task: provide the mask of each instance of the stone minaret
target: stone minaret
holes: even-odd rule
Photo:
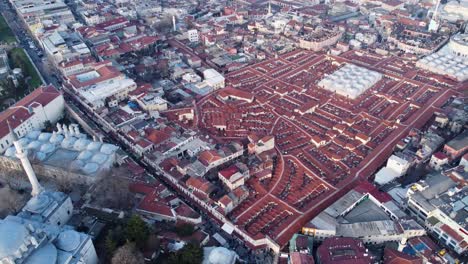
[[[13,140],[14,145],[16,150],[16,155],[19,160],[20,158],[20,160],[29,180],[32,186],[32,190],[31,194],[32,196],[36,196],[42,192],[43,188],[38,181],[38,180],[30,162],[27,156],[27,152],[24,150],[15,133],[11,128],[9,122],[7,122],[9,129],[10,133],[12,134]]]

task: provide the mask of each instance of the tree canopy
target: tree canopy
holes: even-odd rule
[[[124,232],[125,236],[128,241],[135,242],[137,247],[140,248],[144,245],[148,238],[150,233],[147,224],[137,215],[133,215],[127,223],[125,227]]]
[[[169,256],[168,263],[171,264],[198,264],[202,263],[203,259],[203,249],[198,245],[194,243],[190,243],[186,245],[183,248],[178,251],[173,253]]]
[[[133,243],[127,243],[121,247],[117,249],[112,258],[111,263],[114,264],[141,264],[145,263],[144,257],[140,251],[138,251]]]

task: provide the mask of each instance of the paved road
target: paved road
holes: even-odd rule
[[[19,46],[25,49],[47,84],[53,83],[57,88],[60,88],[60,83],[59,76],[58,72],[54,72],[52,65],[47,59],[43,59],[39,56],[39,52],[44,52],[38,47],[37,43],[26,27],[22,20],[17,14],[15,10],[11,8],[11,6],[7,0],[0,0],[0,8],[12,31],[17,37],[20,41]],[[31,49],[28,41],[33,41],[38,49]]]

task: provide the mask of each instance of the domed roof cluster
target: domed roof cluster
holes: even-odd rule
[[[29,133],[24,137],[18,140],[27,152],[30,159],[36,162],[47,163],[45,164],[68,169],[76,173],[91,175],[96,173],[102,168],[109,168],[114,163],[114,155],[118,147],[114,145],[93,141],[87,138],[85,134],[80,133],[76,127],[64,128],[58,126],[60,131],[51,133],[42,133],[38,131],[33,131]],[[4,155],[10,157],[16,157],[16,148],[13,146],[6,150]]]
[[[449,43],[443,49],[436,53],[431,54],[420,60],[416,63],[417,67],[430,71],[437,74],[446,75],[450,76],[460,81],[464,81],[468,79],[468,34],[460,34],[454,36]]]
[[[55,226],[51,226],[32,221],[25,220],[16,216],[9,216],[3,220],[0,220],[0,231],[2,235],[0,238],[0,262],[5,261],[5,263],[43,264],[55,264],[60,259],[67,258],[76,253],[84,242],[86,242],[87,236],[74,230],[66,229],[61,229]]]
[[[468,18],[468,0],[462,0],[460,1],[456,0],[452,0],[447,3],[440,11],[440,17],[451,22],[454,22],[460,20],[467,20]]]
[[[354,99],[371,87],[382,78],[381,74],[377,72],[369,70],[368,69],[351,64],[347,64],[341,68],[330,75],[321,80],[318,85],[326,89],[351,98]]]
[[[25,244],[30,243],[30,238],[29,231],[23,224],[12,221],[3,221],[0,225],[0,234],[2,234],[0,240],[0,260],[1,260],[10,256],[16,258],[21,257],[22,253],[21,247]]]

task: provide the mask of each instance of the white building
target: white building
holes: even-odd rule
[[[203,71],[204,81],[215,90],[226,87],[225,86],[225,80],[224,76],[215,70],[213,69],[208,69]]]
[[[158,95],[149,93],[150,94],[145,94],[141,96],[133,98],[135,99],[135,100],[142,109],[146,111],[162,111],[167,110],[167,101]]]
[[[1,113],[0,114],[0,153],[2,153],[13,144],[13,135],[9,133],[8,128],[7,121],[19,137],[23,136],[34,130],[39,130],[43,128],[46,122],[55,123],[62,115],[64,111],[64,99],[61,93],[51,85],[47,86],[43,86],[38,88],[17,103]]]
[[[408,160],[402,158],[395,155],[392,155],[387,161],[387,165],[380,170],[379,171],[376,175],[375,178],[375,182],[379,185],[383,185],[394,180],[395,179],[402,176],[406,173],[409,168],[411,164]]]
[[[448,164],[449,160],[447,155],[445,153],[441,152],[437,152],[432,155],[429,164],[430,167],[436,170],[441,170],[444,165]]]
[[[110,101],[121,101],[127,98],[129,92],[135,90],[137,87],[136,83],[131,79],[127,79],[114,80],[110,80],[96,84],[80,90],[78,92],[92,107],[96,109],[105,106],[106,99],[110,99]]]
[[[191,42],[197,42],[199,41],[199,37],[198,30],[196,29],[191,29],[193,30],[188,30],[187,33],[188,40]]]

